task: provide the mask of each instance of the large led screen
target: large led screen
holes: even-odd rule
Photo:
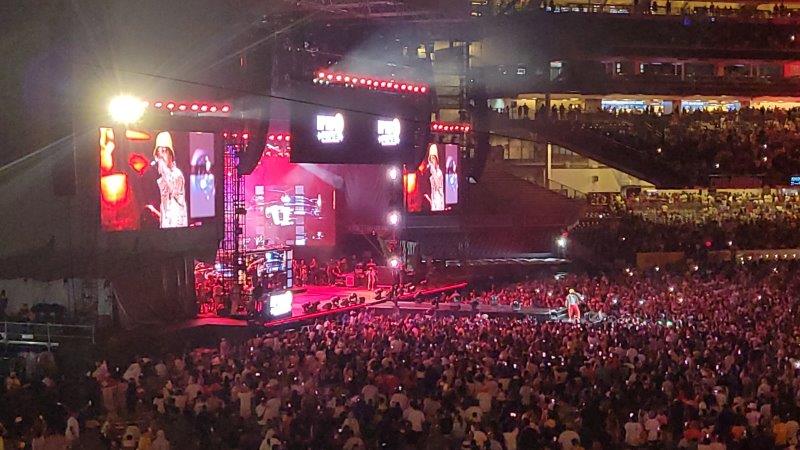
[[[315,171],[314,165],[298,164],[291,163],[287,158],[275,156],[264,156],[252,174],[245,176],[246,208],[245,247],[249,250],[256,250],[278,245],[313,246],[331,246],[335,244],[336,219],[335,214],[335,190],[329,181],[324,180],[319,171]]]
[[[100,193],[100,212],[102,229],[106,231],[127,231],[145,229],[197,227],[216,214],[216,184],[215,135],[211,133],[161,130],[151,131],[122,130],[104,127],[99,129]]]
[[[295,102],[291,104],[292,162],[311,163],[381,164],[410,162],[423,151],[429,135],[429,109],[420,98],[409,98],[399,95],[335,87],[317,88],[310,89],[319,94],[308,101]],[[305,90],[297,95],[309,95]]]
[[[459,183],[460,163],[458,146],[453,144],[430,144],[425,154],[425,158],[418,166],[404,172],[404,184],[406,208],[407,212],[431,212],[435,213],[448,210],[458,203],[459,197]]]

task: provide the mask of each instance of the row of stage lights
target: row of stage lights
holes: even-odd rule
[[[124,94],[113,97],[109,103],[108,108],[108,112],[111,118],[114,122],[129,125],[138,122],[143,116],[149,107],[159,110],[172,112],[197,113],[229,113],[231,110],[231,106],[226,104],[211,104],[203,102],[199,103],[185,103],[174,101],[158,101],[152,102],[146,101],[134,96]]]
[[[470,124],[462,123],[431,122],[431,131],[437,133],[468,133],[472,130]]]
[[[377,79],[373,77],[364,77],[353,74],[343,73],[337,73],[322,71],[318,71],[315,75],[313,82],[317,84],[329,85],[332,84],[345,86],[398,92],[403,93],[426,94],[429,88],[426,84],[398,81],[391,79]]]
[[[291,140],[291,135],[287,133],[271,133],[266,136],[267,142],[282,142],[289,143]],[[235,139],[249,140],[251,136],[248,132],[239,133],[237,132],[223,132],[223,138],[228,139]]]
[[[204,113],[206,112],[217,113],[215,112],[227,113],[231,111],[231,107],[228,105],[216,105],[204,103],[184,103],[172,101],[157,101],[152,104],[155,109],[164,109],[169,111],[190,112],[200,112]]]

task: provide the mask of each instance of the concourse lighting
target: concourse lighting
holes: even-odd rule
[[[148,105],[148,103],[136,97],[129,95],[119,95],[111,99],[108,108],[109,114],[114,122],[125,124],[132,124],[138,122],[143,116]]]
[[[397,211],[391,211],[387,216],[387,220],[388,224],[392,226],[396,226],[399,224],[400,220],[400,213]]]

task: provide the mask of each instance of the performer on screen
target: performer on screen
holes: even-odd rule
[[[439,158],[437,146],[434,144],[429,145],[428,158],[428,168],[430,172],[430,186],[431,192],[430,196],[426,194],[425,196],[430,204],[431,211],[444,211],[445,207],[444,188],[444,176],[439,164]]]
[[[175,154],[171,135],[167,131],[159,133],[156,137],[155,147],[153,152],[159,175],[157,182],[160,192],[160,228],[184,227],[188,226],[187,210],[185,192],[185,177],[175,163]]]
[[[575,291],[574,289],[569,289],[569,292],[566,298],[566,306],[568,310],[568,316],[571,321],[576,322],[580,322],[581,318],[580,304],[583,300],[583,296]]]

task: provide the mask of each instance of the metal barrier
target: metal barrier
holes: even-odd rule
[[[86,325],[75,325],[46,323],[24,322],[0,322],[0,343],[7,345],[30,345],[43,346],[48,348],[52,347],[56,347],[62,342],[74,340],[84,340],[95,344],[95,330],[94,326]]]

